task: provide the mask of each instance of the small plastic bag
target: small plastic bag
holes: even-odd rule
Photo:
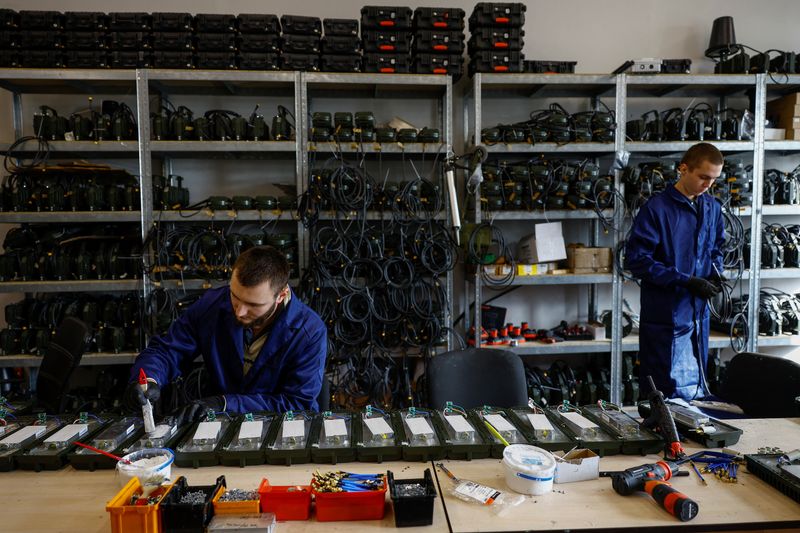
[[[466,502],[473,503],[490,507],[492,511],[501,516],[505,514],[514,507],[524,502],[525,498],[523,495],[517,495],[506,492],[468,480],[455,477],[441,462],[436,465],[447,475],[451,482],[448,486],[448,492],[454,496]]]

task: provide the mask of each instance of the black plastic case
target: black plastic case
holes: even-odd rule
[[[241,53],[238,55],[239,65],[239,69],[244,70],[280,70],[280,58],[278,54],[272,53],[263,54],[261,53]]]
[[[238,51],[243,52],[275,53],[281,51],[281,43],[279,35],[275,34],[240,34],[238,40]]]
[[[522,61],[524,57],[521,52],[488,52],[478,52],[472,56],[469,65],[469,72],[470,76],[477,72],[488,73],[518,73],[522,71]]]
[[[73,11],[64,13],[64,29],[68,31],[88,31],[92,32],[106,30],[108,22],[108,17],[105,13],[99,12],[77,12]]]
[[[189,69],[194,68],[194,55],[190,52],[158,51],[153,53],[153,68],[166,68]]]
[[[282,48],[284,53],[295,54],[320,54],[320,37],[313,35],[289,34],[284,34],[283,39]]]
[[[356,19],[333,19],[327,18],[323,20],[324,32],[326,36],[345,36],[358,37],[359,33],[359,21]]]
[[[194,24],[194,17],[189,13],[167,13],[157,12],[152,14],[152,28],[154,31],[169,32],[188,32],[192,31]]]
[[[40,30],[34,31],[23,31],[19,32],[18,38],[21,50],[51,50],[63,48],[61,34],[57,32]]]
[[[81,31],[77,32],[65,32],[63,38],[63,44],[65,49],[70,50],[88,50],[92,51],[103,50],[107,48],[107,37],[105,33],[101,32],[92,32]]]
[[[393,73],[411,73],[411,64],[409,56],[405,54],[373,54],[364,54],[363,67],[363,72]]]
[[[108,45],[110,50],[119,51],[147,50],[151,48],[150,34],[142,32],[126,32],[114,32],[109,34]]]
[[[470,30],[477,27],[494,26],[524,27],[526,6],[522,3],[490,3],[482,2],[477,4],[469,18],[469,22]]]
[[[192,32],[154,32],[152,35],[152,47],[154,50],[175,51],[190,51],[194,50],[194,38]]]
[[[754,474],[796,502],[800,503],[800,482],[796,477],[791,475],[779,467],[780,454],[750,454],[745,456],[746,463],[748,471]]]
[[[402,30],[408,30],[412,29],[412,11],[409,7],[395,6],[366,6],[361,9],[361,24],[362,30],[367,29]]]
[[[661,73],[674,74],[690,74],[691,70],[691,59],[662,59]]]
[[[413,49],[415,53],[462,54],[464,50],[464,32],[458,31],[420,30],[415,34],[413,44]]]
[[[424,474],[424,478],[408,479],[395,479],[391,471],[387,471],[387,481],[394,511],[396,527],[414,527],[431,525],[433,521],[434,500],[437,495],[430,469],[426,468]],[[397,488],[405,485],[423,486],[424,494],[407,495]]]
[[[361,51],[361,40],[356,36],[337,36],[325,35],[321,41],[322,54],[333,55],[346,55],[359,54]]]
[[[236,39],[235,34],[229,33],[197,33],[195,37],[195,47],[198,52],[234,52],[236,49]]]
[[[192,532],[203,533],[214,515],[213,499],[222,488],[226,486],[225,475],[218,477],[214,485],[206,486],[189,486],[184,476],[179,477],[160,503],[161,522],[164,532],[183,533],[188,533]],[[186,493],[202,491],[205,495],[202,503],[179,503]]]
[[[118,69],[141,68],[148,68],[153,66],[153,57],[151,53],[147,52],[113,52],[109,54],[109,61],[111,68]]]
[[[239,32],[245,34],[279,34],[281,30],[280,22],[278,16],[273,14],[240,14],[237,18],[237,24]]]
[[[415,30],[456,30],[463,31],[464,25],[465,11],[459,8],[453,8],[419,7],[414,10],[413,17],[413,26]]]
[[[231,14],[199,14],[195,16],[195,29],[197,32],[218,33],[228,33],[236,31],[236,17]]]
[[[287,34],[308,35],[314,35],[319,36],[322,32],[322,23],[320,18],[316,17],[288,15],[282,15],[280,21],[284,36]]]
[[[19,60],[20,66],[26,68],[60,68],[64,66],[63,55],[61,51],[39,51],[24,51],[20,53]]]
[[[319,71],[319,56],[312,54],[288,54],[284,53],[281,57],[281,70],[288,70],[311,71]]]
[[[17,31],[0,31],[0,49],[8,50],[11,49],[21,49],[21,32]]]
[[[2,8],[0,11],[0,29],[19,29],[19,15],[16,11],[9,9]]]
[[[536,60],[523,60],[523,71],[527,73],[574,73],[578,61],[558,61]]]
[[[455,76],[459,76],[463,74],[463,57],[459,54],[419,54],[414,57],[414,72],[420,74],[446,74]]]
[[[109,13],[108,29],[112,31],[147,31],[151,29],[151,16],[147,13],[124,12]]]
[[[84,51],[69,51],[65,53],[64,62],[66,68],[109,68],[109,59],[107,53],[104,51]]]
[[[199,69],[226,70],[237,69],[237,55],[233,52],[202,52],[195,55],[195,66]]]
[[[411,34],[404,31],[371,31],[362,32],[362,43],[365,53],[386,53],[391,54],[408,53],[411,48]]]
[[[63,29],[64,17],[61,12],[53,11],[39,11],[23,10],[19,12],[19,28],[25,30],[58,30]]]
[[[323,54],[320,58],[320,72],[362,72],[362,59],[360,55],[333,55]]]
[[[0,50],[0,67],[9,68],[16,68],[20,66],[20,57],[18,52],[11,50]]]
[[[490,51],[494,50],[505,51],[521,51],[524,43],[524,31],[519,28],[497,28],[481,27],[473,30],[468,43],[469,54],[479,51]]]

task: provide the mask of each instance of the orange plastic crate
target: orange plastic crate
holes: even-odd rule
[[[133,477],[128,482],[106,506],[106,510],[110,515],[112,533],[160,533],[162,530],[159,504],[138,506],[129,504],[131,497],[141,491],[142,487],[137,477]],[[171,490],[172,484],[164,491],[164,496]]]
[[[261,512],[265,513],[269,512],[274,513],[278,521],[293,520],[308,520],[310,516],[311,504],[311,488],[307,486],[271,486],[265,477],[261,483],[258,490],[261,504]]]
[[[259,500],[229,501],[219,501],[220,499],[227,489],[223,486],[212,499],[212,502],[215,514],[243,514],[260,513],[260,504]]]
[[[385,498],[387,490],[386,481],[384,477],[381,489],[373,491],[357,492],[318,492],[312,488],[316,504],[316,517],[318,521],[381,520],[385,515]]]

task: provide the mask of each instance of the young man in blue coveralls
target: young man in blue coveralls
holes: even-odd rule
[[[679,180],[647,201],[636,216],[626,249],[625,265],[641,282],[641,299],[639,369],[640,389],[644,395],[651,391],[646,377],[651,374],[655,385],[667,397],[678,397],[688,400],[708,395],[705,373],[707,367],[709,324],[708,300],[720,292],[723,279],[722,249],[724,238],[724,230],[720,204],[707,191],[721,174],[724,159],[717,148],[707,143],[698,143],[687,151],[678,168]]]
[[[327,349],[327,335],[325,325],[318,315],[295,296],[288,285],[290,266],[280,251],[268,246],[250,248],[240,255],[234,265],[229,286],[209,290],[173,323],[166,334],[151,339],[148,346],[137,358],[133,366],[125,396],[127,405],[132,408],[160,398],[160,387],[178,378],[182,363],[193,361],[198,355],[202,356],[209,378],[206,396],[182,408],[178,415],[182,421],[193,421],[201,418],[208,409],[238,413],[264,410],[278,412],[290,410],[317,409],[317,397],[321,389]],[[140,369],[144,369],[148,382],[145,392],[137,382]]]

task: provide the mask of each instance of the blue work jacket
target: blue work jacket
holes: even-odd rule
[[[657,388],[667,396],[688,399],[707,395],[705,375],[708,354],[709,310],[707,301],[692,295],[684,286],[690,277],[709,278],[715,271],[722,272],[722,250],[724,239],[724,226],[720,203],[709,194],[702,194],[693,203],[670,184],[666,190],[647,201],[636,216],[626,247],[625,265],[641,282],[640,348],[640,388],[643,393],[651,388],[645,378],[651,374]]]
[[[327,349],[327,332],[324,324],[318,315],[293,294],[288,304],[273,323],[267,338],[253,365],[247,374],[243,373],[244,355],[243,328],[236,322],[232,307],[229,286],[209,290],[173,323],[166,334],[152,338],[147,347],[135,360],[130,379],[137,379],[140,367],[162,386],[176,379],[180,373],[180,365],[201,355],[209,376],[209,395],[224,395],[227,403],[227,411],[238,413],[266,410],[282,413],[289,410],[318,409],[317,397],[321,389]]]

